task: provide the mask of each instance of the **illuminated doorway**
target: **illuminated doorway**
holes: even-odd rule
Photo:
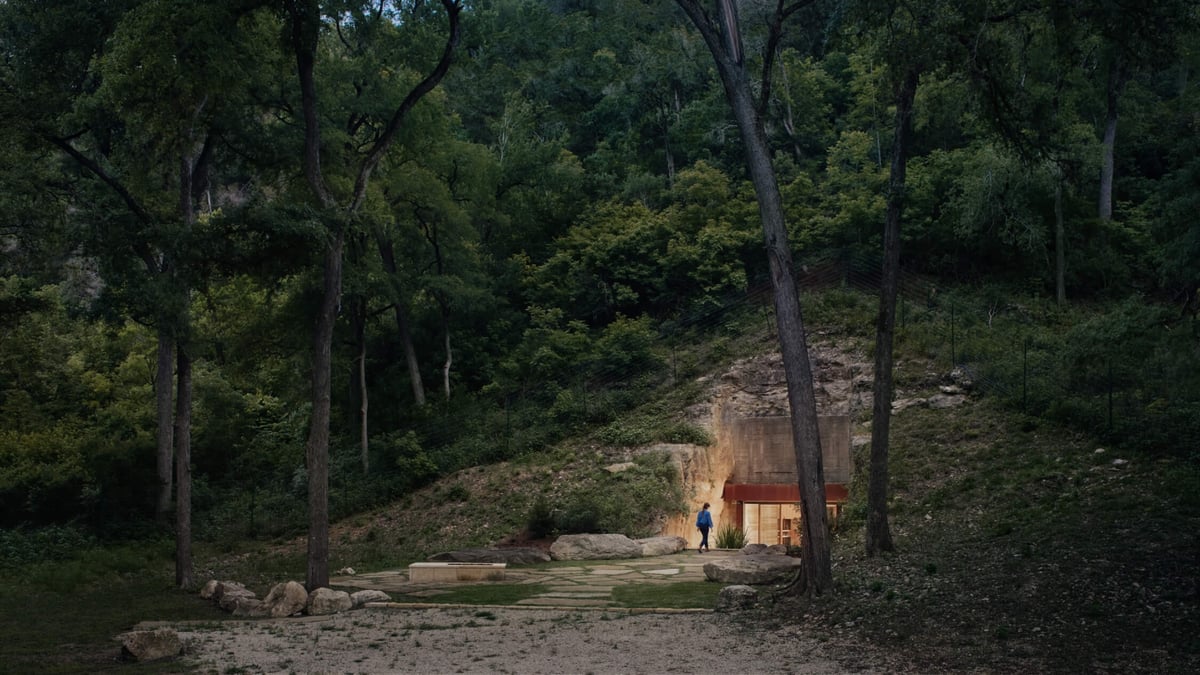
[[[800,545],[799,525],[801,520],[801,511],[798,503],[778,503],[744,502],[742,506],[742,530],[746,537],[747,543],[771,545],[777,544],[790,545]]]

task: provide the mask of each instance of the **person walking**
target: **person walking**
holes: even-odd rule
[[[698,552],[702,553],[706,550],[710,550],[708,540],[709,532],[713,526],[713,522],[709,511],[710,503],[704,503],[702,508],[697,517],[696,525],[702,537]]]

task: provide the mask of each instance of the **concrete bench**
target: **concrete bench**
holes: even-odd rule
[[[419,562],[408,565],[410,582],[418,583],[441,582],[479,581],[504,581],[507,563],[440,562]]]

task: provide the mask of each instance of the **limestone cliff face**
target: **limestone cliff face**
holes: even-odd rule
[[[669,452],[679,470],[691,511],[688,515],[670,519],[664,524],[663,534],[684,537],[692,549],[699,545],[700,535],[694,525],[696,514],[705,502],[709,502],[716,530],[726,521],[721,497],[725,483],[734,476],[738,425],[734,421],[742,418],[788,416],[787,389],[781,356],[776,352],[737,361],[724,374],[704,378],[711,392],[707,400],[688,409],[685,414],[688,421],[708,431],[714,442],[711,446],[659,444],[645,450]],[[813,365],[818,411],[821,415],[849,415],[870,406],[870,366],[832,347],[813,346],[810,350]]]

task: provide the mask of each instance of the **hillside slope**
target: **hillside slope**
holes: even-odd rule
[[[984,396],[972,396],[963,406],[941,409],[915,405],[895,414],[893,425],[891,519],[897,552],[871,560],[862,555],[864,475],[856,476],[846,514],[836,527],[834,547],[836,593],[816,600],[783,598],[754,617],[755,621],[790,623],[799,633],[816,636],[848,655],[864,654],[862,665],[877,668],[882,659],[896,670],[923,672],[1200,672],[1200,599],[1197,592],[1197,563],[1200,557],[1200,470],[1179,462],[1129,455],[1003,408]],[[664,458],[642,457],[634,471],[611,475],[602,467],[637,455],[636,450],[581,443],[517,461],[462,471],[387,508],[347,520],[333,527],[333,566],[393,567],[440,550],[519,541],[540,496],[562,505],[586,499],[598,509],[612,508],[635,495],[662,492],[671,472]],[[902,365],[910,401],[934,394],[945,378],[927,364],[915,361]],[[658,507],[623,515],[638,524],[630,534],[642,537],[669,515],[680,494],[657,500]],[[861,439],[870,428],[859,412],[853,433]],[[861,382],[862,369],[846,368]]]

